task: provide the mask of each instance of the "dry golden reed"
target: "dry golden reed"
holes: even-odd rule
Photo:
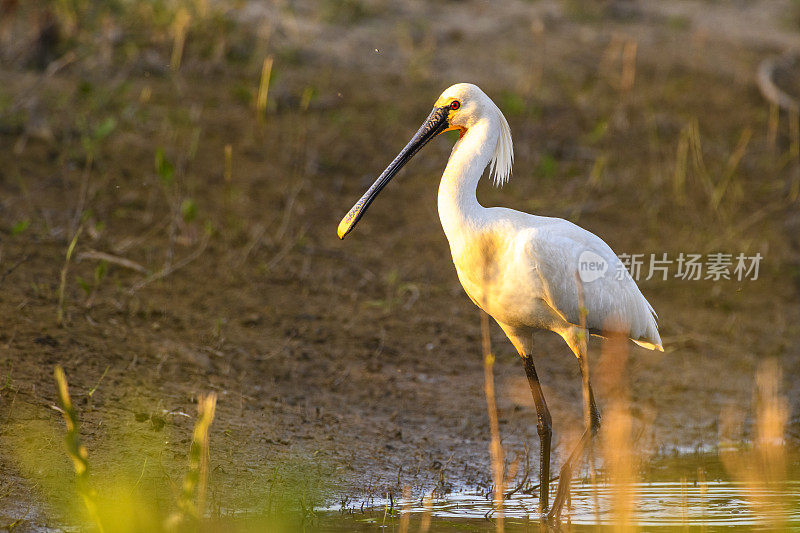
[[[233,175],[232,164],[233,148],[231,144],[226,144],[224,147],[224,180],[226,184],[230,184],[232,181],[232,173]]]
[[[734,150],[729,157],[725,171],[714,188],[710,203],[712,209],[716,210],[719,206],[732,180],[735,175],[740,163],[746,152],[748,145],[753,133],[751,128],[745,127],[742,131],[738,142]]]
[[[636,67],[637,42],[631,39],[626,41],[623,47],[622,54],[622,71],[620,83],[620,88],[622,92],[629,92],[633,87],[635,79]]]
[[[419,531],[421,533],[427,533],[430,529],[432,517],[432,496],[429,494],[424,497],[424,511],[421,519]]]
[[[776,530],[783,530],[788,516],[787,504],[780,490],[773,490],[787,481],[787,455],[785,443],[785,428],[788,415],[788,406],[785,398],[780,392],[781,370],[776,360],[770,359],[760,364],[756,374],[756,386],[755,395],[756,415],[754,441],[751,449],[739,449],[731,445],[734,437],[729,433],[741,426],[737,421],[741,414],[729,409],[721,415],[721,428],[728,432],[720,435],[720,456],[725,467],[732,476],[742,483],[742,489],[753,514],[767,526]]]
[[[77,489],[89,514],[90,519],[101,533],[105,531],[99,516],[97,504],[97,494],[90,485],[88,453],[81,440],[77,413],[72,403],[65,374],[61,366],[56,366],[54,373],[57,389],[60,407],[63,414],[67,430],[65,435],[66,449],[71,460],[76,474],[76,481]]]
[[[257,120],[261,125],[265,121],[268,98],[269,87],[273,65],[273,57],[268,55],[263,62],[260,80],[256,100]]]
[[[687,166],[689,147],[689,131],[688,126],[682,129],[680,135],[677,146],[675,166],[673,181],[673,191],[676,201],[680,204],[686,203],[686,184]]]
[[[173,39],[173,47],[170,62],[170,69],[174,72],[180,69],[187,33],[191,20],[191,16],[185,8],[180,8],[177,12],[174,19],[172,27]]]
[[[780,107],[775,103],[770,103],[769,110],[769,115],[767,137],[767,142],[771,150],[775,152],[777,145],[777,141],[780,117]]]
[[[493,368],[494,362],[494,357],[491,351],[491,343],[489,329],[489,316],[481,310],[481,326],[485,381],[485,393],[490,424],[491,438],[490,451],[492,467],[492,474],[494,485],[494,503],[497,517],[496,526],[498,532],[502,533],[504,529],[503,500],[504,490],[504,453],[500,438],[498,418],[495,397]]]
[[[194,428],[192,441],[189,454],[189,469],[184,478],[181,494],[178,503],[179,511],[168,520],[168,526],[175,526],[182,523],[196,521],[203,517],[207,478],[209,451],[209,430],[214,417],[217,398],[216,394],[212,393],[206,396],[200,396],[198,400],[198,415]]]
[[[790,156],[796,163],[800,158],[800,112],[795,108],[789,110],[790,141]]]
[[[627,384],[627,368],[629,352],[626,337],[619,335],[610,335],[604,343],[601,355],[601,366],[604,372],[599,376],[602,380],[607,400],[601,433],[601,440],[607,480],[611,487],[611,505],[614,518],[614,530],[623,532],[635,530],[635,506],[637,499],[636,483],[637,479],[637,462],[633,444],[632,419],[630,407],[630,396]]]
[[[403,503],[401,515],[400,520],[399,529],[400,533],[407,533],[409,529],[410,520],[411,512],[411,488],[406,484],[403,488]]]

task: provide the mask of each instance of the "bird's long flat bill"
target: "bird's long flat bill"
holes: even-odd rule
[[[420,128],[405,147],[350,210],[341,221],[338,227],[338,235],[341,240],[353,229],[374,199],[386,185],[413,156],[418,151],[434,137],[448,128],[447,116],[450,108],[446,107],[435,107]]]

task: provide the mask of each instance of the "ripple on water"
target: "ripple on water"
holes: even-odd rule
[[[748,487],[740,483],[727,481],[710,481],[705,483],[660,482],[641,483],[629,485],[635,492],[635,519],[638,526],[655,527],[698,526],[752,526],[780,523],[786,526],[800,526],[800,481],[763,485],[758,488]],[[565,513],[573,525],[602,525],[613,524],[616,518],[613,511],[614,499],[621,487],[605,484],[576,484],[571,490],[571,509]],[[431,509],[432,517],[440,519],[483,519],[492,509],[491,501],[481,494],[462,492],[434,500]],[[522,495],[505,501],[504,515],[511,518],[535,518],[537,514],[537,497]],[[425,509],[421,501],[415,500],[410,507],[411,513],[424,513]],[[374,500],[375,507],[382,507],[386,503]]]

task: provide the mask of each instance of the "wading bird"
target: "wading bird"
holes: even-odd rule
[[[437,100],[432,111],[415,135],[342,220],[338,227],[338,236],[342,239],[353,229],[377,195],[418,150],[440,133],[456,129],[460,134],[443,173],[438,192],[438,211],[460,282],[471,300],[499,324],[522,358],[536,408],[540,441],[540,509],[551,520],[558,520],[568,491],[571,474],[589,441],[599,428],[600,417],[588,379],[585,374],[584,400],[590,408],[589,424],[577,447],[563,465],[553,506],[548,513],[551,430],[551,418],[533,361],[533,331],[539,329],[553,331],[561,336],[579,360],[585,359],[582,347],[587,334],[623,334],[644,348],[662,350],[654,311],[611,248],[597,236],[566,220],[532,215],[501,207],[484,208],[477,200],[476,187],[487,165],[496,185],[503,185],[510,177],[513,155],[510,128],[501,111],[487,95],[475,85],[463,83],[450,86]]]

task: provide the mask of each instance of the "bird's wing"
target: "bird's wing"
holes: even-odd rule
[[[626,334],[639,344],[652,349],[661,349],[661,342],[656,322],[656,314],[622,263],[610,247],[599,237],[567,221],[550,218],[551,222],[527,231],[525,249],[529,260],[535,265],[544,293],[544,300],[571,323],[576,325],[580,324],[578,284],[580,278],[583,291],[584,306],[587,312],[586,326],[591,332],[616,331]]]

